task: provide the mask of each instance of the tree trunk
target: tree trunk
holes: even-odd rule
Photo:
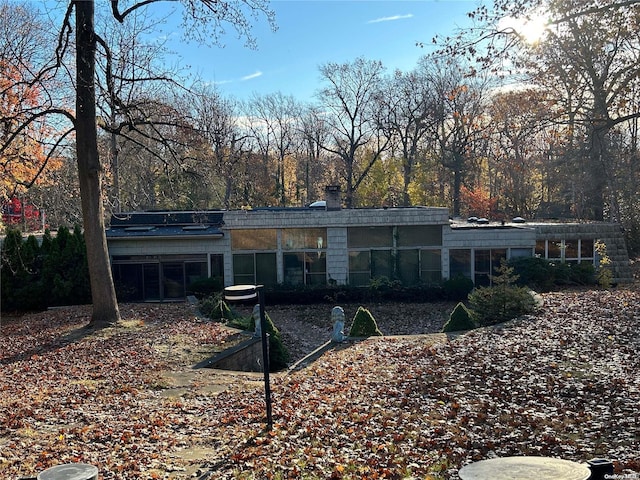
[[[120,317],[110,265],[105,233],[104,216],[101,194],[101,172],[97,141],[96,107],[95,94],[95,68],[96,38],[94,28],[94,0],[75,1],[76,17],[76,65],[77,71],[76,80],[77,84],[76,99],[76,149],[84,228],[93,307],[92,317],[89,326],[99,328],[119,322]]]

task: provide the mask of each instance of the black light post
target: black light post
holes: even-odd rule
[[[272,411],[270,385],[269,370],[270,370],[269,361],[268,339],[266,329],[266,319],[264,301],[264,285],[235,285],[224,288],[225,300],[232,301],[240,301],[253,299],[257,297],[259,304],[260,322],[263,362],[264,384],[266,410],[267,430],[272,430]]]

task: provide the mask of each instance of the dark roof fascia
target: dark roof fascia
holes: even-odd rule
[[[155,239],[170,240],[184,238],[213,239],[224,238],[224,232],[218,228],[214,227],[210,227],[202,230],[184,230],[178,226],[172,226],[170,227],[156,227],[152,230],[146,231],[126,231],[126,228],[119,227],[107,229],[105,233],[108,240],[142,240]]]

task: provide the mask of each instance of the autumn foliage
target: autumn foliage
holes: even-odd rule
[[[48,158],[43,146],[44,142],[51,133],[51,127],[42,122],[33,114],[41,101],[41,93],[38,88],[25,80],[21,72],[0,57],[0,201],[6,201],[18,193],[23,192],[37,181],[41,184],[48,184],[45,168],[54,169],[61,167],[61,160],[57,158]]]
[[[497,201],[495,198],[491,198],[486,191],[479,189],[473,190],[463,186],[461,188],[461,202],[469,216],[474,216],[488,218],[497,218],[498,216],[496,211]]]
[[[217,479],[384,479],[409,478],[456,479],[458,469],[467,463],[497,455],[545,455],[583,462],[598,456],[612,459],[616,474],[640,472],[637,429],[640,382],[637,349],[640,324],[640,292],[622,289],[613,291],[596,290],[543,294],[544,309],[505,328],[475,330],[452,341],[435,344],[424,336],[376,337],[328,352],[304,370],[272,376],[274,429],[264,432],[264,397],[261,383],[236,373],[219,385],[220,372],[192,369],[197,349],[225,342],[230,332],[217,322],[204,322],[184,305],[122,305],[123,326],[91,333],[83,327],[90,312],[85,308],[58,310],[2,322],[0,338],[0,478],[27,476],[59,463],[86,462],[98,466],[102,479],[193,478],[198,471]]]

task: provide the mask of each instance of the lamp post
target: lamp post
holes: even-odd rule
[[[268,341],[266,329],[266,319],[264,301],[264,285],[235,285],[224,288],[224,294],[225,300],[232,301],[243,301],[257,298],[259,303],[260,323],[263,363],[264,385],[266,410],[267,430],[272,430],[272,413],[269,370],[269,360]]]

